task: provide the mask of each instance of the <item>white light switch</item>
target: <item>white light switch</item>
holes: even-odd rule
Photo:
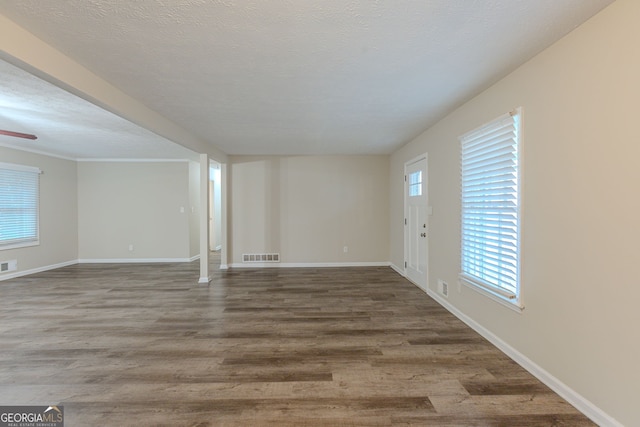
[[[181,206],[180,209],[180,213],[184,213],[185,212],[185,208]]]

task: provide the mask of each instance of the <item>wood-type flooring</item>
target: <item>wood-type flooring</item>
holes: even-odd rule
[[[591,426],[595,424],[392,269],[380,267],[215,270],[211,286],[197,285],[198,262],[178,264],[81,264],[0,282],[0,405],[63,405],[66,426],[467,426]]]

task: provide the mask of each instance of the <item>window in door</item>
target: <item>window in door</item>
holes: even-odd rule
[[[422,196],[422,171],[417,171],[409,174],[409,197]]]

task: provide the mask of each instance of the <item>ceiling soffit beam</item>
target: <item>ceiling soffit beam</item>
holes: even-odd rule
[[[125,93],[90,71],[59,51],[0,14],[0,58],[40,78],[156,134],[198,153],[207,153],[213,159],[221,163],[227,163],[227,154],[176,124]]]

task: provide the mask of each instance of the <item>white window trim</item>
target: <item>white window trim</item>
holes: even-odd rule
[[[33,239],[21,241],[13,243],[8,243],[4,244],[0,241],[0,251],[21,248],[34,246],[38,246],[40,243],[40,205],[39,201],[40,197],[40,189],[38,183],[38,191],[37,195],[38,203],[36,214],[36,237]],[[30,172],[36,174],[42,174],[42,172],[39,168],[35,167],[16,164],[0,162],[0,169],[4,169],[17,171]]]
[[[460,274],[458,279],[459,283],[479,293],[504,306],[519,313],[520,313],[524,310],[524,306],[522,302],[522,293],[520,290],[519,294],[520,298],[513,298],[510,296],[500,294],[502,290],[491,286],[484,286],[481,282],[467,279],[464,275]]]
[[[518,215],[517,240],[517,251],[518,255],[517,272],[517,288],[515,293],[503,288],[500,288],[471,276],[465,274],[461,272],[458,279],[459,283],[487,297],[516,312],[521,313],[524,309],[522,286],[522,258],[521,254],[522,244],[522,225],[523,217],[522,213],[523,199],[523,143],[522,120],[522,108],[520,107],[513,111],[497,118],[459,137],[461,144],[463,139],[509,116],[516,116],[517,125],[518,163],[517,168],[518,186],[517,190],[518,196],[517,217]]]

